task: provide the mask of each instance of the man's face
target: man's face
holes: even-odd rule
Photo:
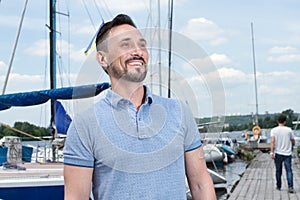
[[[147,73],[148,53],[146,47],[146,42],[139,31],[135,28],[126,24],[112,28],[108,34],[107,43],[107,60],[108,66],[107,70],[111,76],[117,79],[121,79],[132,82],[141,82],[144,80]]]

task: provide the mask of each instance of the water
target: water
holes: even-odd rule
[[[227,182],[226,184],[222,184],[220,188],[216,188],[217,198],[219,200],[226,200],[232,191],[235,185],[240,179],[242,174],[244,173],[247,166],[247,164],[246,162],[239,159],[236,159],[236,160],[232,162],[227,165],[225,165],[221,168],[217,168],[217,171],[218,173],[226,178]]]
[[[226,178],[227,182],[228,183],[217,185],[215,187],[217,198],[219,200],[225,200],[227,199],[237,183],[240,180],[241,176],[245,171],[248,164],[248,163],[238,158],[237,158],[232,162],[231,162],[227,165],[221,166],[216,169],[211,166],[208,167]],[[236,132],[216,133],[208,133],[202,134],[202,137],[213,138],[227,138],[231,139],[231,141],[235,140],[238,142],[245,142],[245,138],[242,136],[246,133],[245,132],[237,131]],[[266,136],[269,135],[266,132]]]

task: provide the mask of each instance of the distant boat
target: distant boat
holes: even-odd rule
[[[258,102],[257,85],[256,67],[255,55],[254,40],[253,22],[252,24],[251,22],[251,27],[252,45],[252,49],[253,63],[254,77],[255,95],[255,106],[256,110],[255,114],[254,125],[252,129],[254,136],[255,137],[251,138],[251,142],[253,143],[253,141],[257,141],[257,143],[265,143],[267,142],[267,138],[266,136],[261,134],[261,128],[259,127],[258,120]]]
[[[230,146],[226,145],[222,144],[224,145],[220,145],[219,148],[220,148],[226,152],[228,154],[226,155],[232,156],[233,154],[233,156],[237,154]]]
[[[203,146],[203,150],[205,155],[205,160],[207,163],[211,163],[222,162],[224,158],[224,155],[216,145],[212,144],[206,144]]]

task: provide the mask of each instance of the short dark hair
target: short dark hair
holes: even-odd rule
[[[277,121],[279,122],[277,123],[282,123],[286,122],[287,119],[286,115],[281,115],[279,116]]]
[[[102,26],[97,34],[96,43],[97,50],[99,50],[101,49],[99,44],[103,42],[106,38],[108,32],[114,27],[122,25],[127,24],[136,28],[136,26],[131,18],[127,15],[123,14],[118,14],[113,20],[109,21],[102,25]]]

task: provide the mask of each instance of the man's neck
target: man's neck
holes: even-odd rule
[[[144,100],[145,92],[142,81],[141,83],[136,83],[125,81],[120,80],[115,84],[112,83],[112,91],[113,91],[121,96],[126,99],[130,100],[138,110]]]

